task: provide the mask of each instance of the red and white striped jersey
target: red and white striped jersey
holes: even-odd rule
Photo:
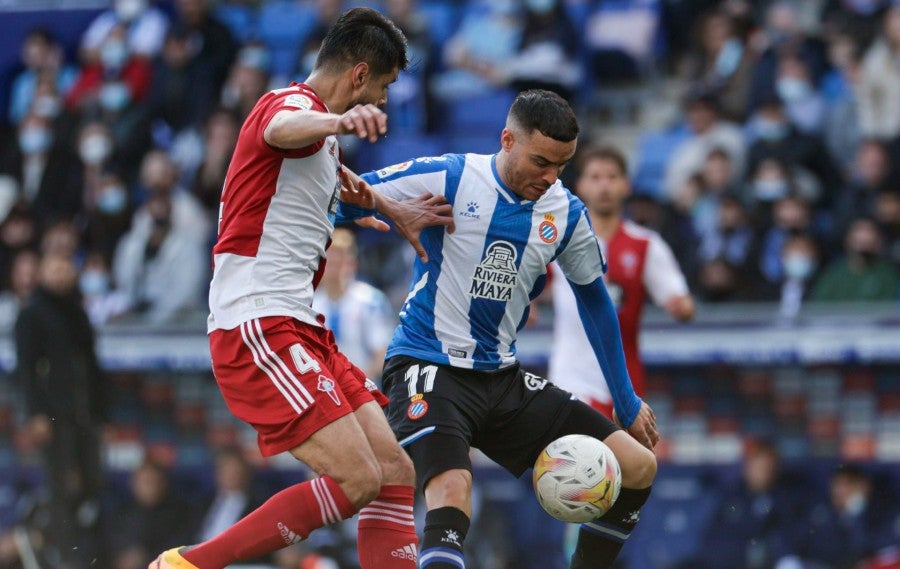
[[[333,231],[340,191],[339,170],[341,166],[338,140],[333,134],[301,149],[283,150],[272,147],[264,139],[265,128],[276,113],[283,110],[308,110],[327,112],[326,106],[307,85],[292,83],[289,87],[270,92],[261,97],[243,125],[226,178],[220,205],[218,239],[213,251],[214,270],[209,294],[210,314],[207,330],[232,329],[249,320],[266,316],[287,316],[318,326],[317,314],[311,307],[314,291],[324,266],[325,249]]]

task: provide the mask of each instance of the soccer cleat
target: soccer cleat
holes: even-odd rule
[[[178,547],[162,552],[148,567],[148,569],[200,569],[182,557],[180,552],[184,547]]]

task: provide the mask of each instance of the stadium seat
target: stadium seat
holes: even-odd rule
[[[245,4],[241,4],[229,2],[222,2],[215,9],[215,17],[225,25],[233,35],[237,41],[243,44],[256,38],[257,12]]]
[[[288,76],[293,72],[301,45],[316,24],[316,13],[308,4],[287,0],[270,0],[260,7],[258,26],[259,39],[263,41],[272,52],[272,66],[271,71],[273,75]]]
[[[457,29],[461,18],[461,10],[458,3],[448,0],[425,0],[419,3],[419,10],[428,21],[430,34],[432,39],[437,47],[442,47]]]
[[[666,169],[674,149],[688,136],[685,129],[677,128],[669,130],[644,133],[638,143],[637,153],[638,158],[633,177],[633,185],[638,193],[649,195],[655,197],[661,197]]]
[[[445,104],[443,112],[443,125],[445,130],[452,135],[478,133],[490,133],[498,137],[504,125],[510,105],[515,97],[515,93],[508,90],[498,90],[487,94]]]
[[[442,137],[414,134],[394,134],[390,134],[374,145],[365,145],[361,147],[356,158],[356,168],[361,173],[379,169],[394,164],[400,163],[414,158],[426,156],[438,156],[447,151]]]

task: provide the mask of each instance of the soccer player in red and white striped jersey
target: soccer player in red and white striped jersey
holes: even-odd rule
[[[386,224],[365,216],[378,210],[424,255],[417,234],[425,225],[451,224],[450,207],[427,197],[416,204],[399,203],[376,194],[342,164],[337,135],[350,133],[373,142],[386,132],[386,116],[378,107],[386,102],[388,87],[407,64],[406,40],[395,24],[374,10],[359,7],[343,14],[327,34],[309,79],[263,95],[245,121],[227,175],[220,206],[219,237],[215,247],[208,327],[213,368],[218,383],[231,412],[257,429],[259,447],[264,457],[287,451],[313,469],[319,477],[285,489],[218,536],[197,545],[166,550],[150,565],[150,569],[218,569],[242,560],[251,559],[306,538],[314,529],[359,514],[359,550],[362,569],[414,569],[418,544],[413,521],[414,472],[411,461],[397,443],[380,407],[388,401],[371,380],[338,350],[333,337],[311,305],[337,215],[367,219],[370,226],[386,229]]]

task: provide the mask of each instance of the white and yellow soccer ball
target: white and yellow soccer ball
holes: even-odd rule
[[[597,519],[608,511],[618,497],[621,487],[621,473],[620,466],[612,450],[600,440],[587,435],[574,434],[561,437],[550,443],[540,454],[535,463],[533,473],[533,484],[536,496],[542,507],[552,516],[565,522],[582,523]]]

